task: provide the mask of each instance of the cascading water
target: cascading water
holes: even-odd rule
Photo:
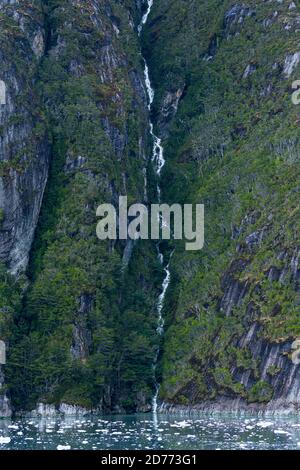
[[[153,4],[154,0],[147,0],[147,9],[145,13],[142,18],[140,25],[138,26],[138,30],[139,34],[141,33],[143,26],[147,23],[148,17],[151,11]]]
[[[164,269],[165,273],[165,277],[162,284],[162,291],[159,297],[157,305],[157,312],[158,316],[157,331],[158,335],[162,336],[164,332],[164,326],[165,322],[162,313],[165,297],[170,281],[170,272],[169,268],[170,260],[168,264]],[[156,378],[156,370],[160,349],[158,348],[154,359],[153,366],[154,377],[155,385],[155,393],[153,397],[152,403],[152,407],[153,413],[157,413],[157,409],[158,405],[157,402],[160,386],[160,385]],[[161,263],[163,266],[164,260],[163,254],[159,250],[159,244],[158,246],[158,256]]]
[[[150,114],[150,133],[153,140],[153,147],[152,160],[155,165],[156,172],[158,179],[157,190],[158,200],[160,203],[161,197],[161,190],[159,181],[162,170],[165,164],[164,151],[161,139],[155,135],[153,122],[151,120],[151,112],[155,94],[151,84],[148,65],[144,57],[144,73],[148,99],[148,107]],[[158,317],[157,326],[157,331],[158,335],[162,336],[164,332],[164,320],[162,312],[163,310],[165,297],[170,281],[169,261],[168,265],[164,268],[165,276],[162,285],[162,291],[159,297],[157,305],[157,313]],[[156,371],[160,350],[158,347],[153,363],[153,372],[155,384],[155,393],[152,402],[152,409],[154,414],[156,414],[158,405],[157,402],[160,386],[156,378]],[[144,25],[146,24],[153,5],[154,0],[147,0],[147,10],[143,17],[138,29],[139,34],[141,34]],[[164,265],[164,256],[160,249],[160,244],[158,243],[157,248],[159,260],[162,266]]]

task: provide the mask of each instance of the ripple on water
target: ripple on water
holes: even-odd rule
[[[174,416],[157,416],[152,420],[150,414],[148,419],[143,415],[133,415],[131,416],[113,416],[109,419],[94,417],[81,419],[68,417],[32,419],[6,420],[0,421],[0,449],[57,449],[61,450],[78,449],[110,450],[125,449],[166,449],[170,450],[223,449],[300,449],[300,417],[287,418],[287,417],[264,420],[260,418],[231,418],[227,416],[215,418],[210,416],[194,419],[184,419]]]

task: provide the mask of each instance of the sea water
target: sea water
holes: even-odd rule
[[[179,450],[256,449],[300,449],[300,416],[271,418],[253,417],[231,417],[227,415],[209,416],[204,415],[192,418],[173,415],[155,415],[147,414],[108,416],[61,417],[33,418],[6,420],[0,420],[0,450],[20,449],[18,450],[73,450],[77,449],[90,450]]]

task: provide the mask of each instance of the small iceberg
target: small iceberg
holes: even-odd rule
[[[57,450],[71,450],[71,446],[69,445],[58,445],[57,448]]]
[[[0,444],[7,444],[11,442],[11,438],[10,437],[6,437],[0,436]]]

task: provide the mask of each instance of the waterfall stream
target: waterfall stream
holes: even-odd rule
[[[149,69],[145,58],[143,58],[144,62],[144,74],[146,87],[148,98],[148,107],[150,115],[150,132],[153,142],[152,160],[155,166],[155,170],[158,178],[157,191],[158,201],[161,202],[161,195],[160,178],[161,172],[165,164],[164,151],[161,140],[154,132],[154,125],[151,119],[151,112],[155,94],[154,90],[152,87],[149,73]],[[157,306],[157,335],[162,336],[164,332],[164,326],[165,322],[162,313],[164,305],[165,296],[170,282],[170,272],[169,267],[170,259],[168,265],[164,268],[165,276],[162,285],[162,291],[158,299]],[[153,363],[153,371],[155,386],[155,393],[152,402],[152,409],[154,414],[156,414],[158,405],[157,402],[160,385],[156,378],[156,371],[160,350],[160,348],[158,348],[155,355]],[[146,24],[153,5],[154,0],[147,0],[147,11],[143,16],[140,24],[138,27],[138,33],[141,34],[144,25]],[[158,258],[162,266],[164,265],[164,256],[160,249],[160,244],[157,243]]]

